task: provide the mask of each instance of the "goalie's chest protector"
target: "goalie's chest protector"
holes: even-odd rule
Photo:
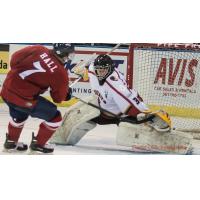
[[[121,111],[119,107],[116,103],[113,96],[113,91],[112,93],[110,87],[106,82],[102,85],[100,85],[98,80],[93,70],[92,71],[92,67],[90,67],[89,74],[90,82],[93,92],[98,96],[98,100],[100,107],[113,113],[118,115],[119,113],[120,115]]]

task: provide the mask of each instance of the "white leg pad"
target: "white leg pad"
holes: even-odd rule
[[[58,128],[56,132],[53,136],[51,140],[51,143],[70,145],[74,145],[79,142],[80,139],[90,130],[96,127],[96,123],[91,122],[90,120],[100,115],[100,111],[99,110],[81,102],[79,102],[70,107],[70,108],[66,113],[64,117],[63,116],[63,121],[62,126]],[[95,104],[96,102],[96,98],[92,96],[85,98],[84,100]]]
[[[69,135],[66,139],[66,144],[69,145],[76,145],[87,133],[88,132],[96,127],[98,125],[95,122],[89,121],[76,126],[74,126]]]
[[[186,154],[191,147],[191,138],[183,136],[179,134],[175,134],[174,132],[160,133],[147,126],[143,125],[136,125],[125,122],[121,122],[119,125],[117,133],[117,144],[119,145],[126,146],[147,151],[162,152],[169,153],[182,154]]]

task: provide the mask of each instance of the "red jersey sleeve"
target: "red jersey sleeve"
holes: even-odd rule
[[[50,80],[50,89],[51,87],[50,93],[52,98],[55,103],[62,103],[60,102],[65,101],[68,92],[69,86],[69,80],[68,75],[66,70],[65,72],[64,66],[62,70],[62,68],[56,72]]]

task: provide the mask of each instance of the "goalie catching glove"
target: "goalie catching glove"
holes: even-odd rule
[[[140,116],[138,116],[139,120],[143,120],[146,119],[151,118],[151,120],[149,120],[146,124],[151,127],[155,129],[156,131],[161,132],[169,132],[171,129],[171,120],[167,112],[166,112],[162,110],[158,110],[160,111],[152,112],[148,111],[143,113],[145,115],[143,116],[138,115]]]

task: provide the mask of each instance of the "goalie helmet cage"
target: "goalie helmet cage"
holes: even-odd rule
[[[129,46],[129,53],[127,71],[127,80],[129,87],[136,89],[152,110],[162,109],[168,112],[172,118],[173,126],[177,128],[188,129],[195,129],[200,130],[200,44],[167,44],[140,43],[138,44],[134,43]]]

